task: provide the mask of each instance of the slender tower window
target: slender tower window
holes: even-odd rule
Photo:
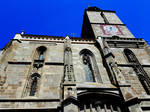
[[[44,58],[44,52],[46,51],[46,47],[42,46],[37,48],[38,54],[39,55],[38,58],[39,60],[43,60]]]
[[[35,96],[35,95],[37,88],[38,79],[41,77],[38,73],[35,73],[31,75],[31,81],[32,79],[31,85],[30,96]]]
[[[40,54],[39,59],[42,60],[43,60],[43,51],[41,51]]]
[[[36,51],[34,59],[35,59],[34,62],[33,66],[38,69],[42,67],[43,65],[45,54],[47,48],[43,46],[41,46],[37,48]]]

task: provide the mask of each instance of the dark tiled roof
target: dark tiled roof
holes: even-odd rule
[[[115,11],[109,10],[103,10],[95,6],[91,7],[89,7],[84,11],[100,11],[107,12],[111,12],[115,13]]]
[[[29,36],[36,37],[40,37],[53,38],[66,38],[63,36],[55,36],[43,35],[39,35],[29,34],[25,34],[21,36],[26,36],[31,37]]]
[[[36,37],[43,38],[47,38],[60,39],[64,39],[66,37],[64,36],[56,36],[42,35],[37,35],[29,34],[25,34],[21,36],[26,37]],[[78,37],[69,37],[73,40],[94,40],[91,38],[92,39]]]

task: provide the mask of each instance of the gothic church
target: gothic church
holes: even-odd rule
[[[16,34],[14,38],[0,51],[0,111],[5,112],[150,112],[150,48],[147,43],[143,38],[135,38],[128,29],[117,16],[114,11],[106,10],[102,10],[96,7],[90,7],[85,9],[82,29],[81,38],[70,37],[68,36],[64,37],[40,35],[26,34],[23,32],[20,34]]]

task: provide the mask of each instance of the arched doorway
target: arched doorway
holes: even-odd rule
[[[102,92],[96,93],[98,92],[84,92],[86,93],[82,93],[78,94],[78,99],[80,103],[79,108],[79,112],[128,112],[128,109],[124,102],[122,98],[115,94]]]

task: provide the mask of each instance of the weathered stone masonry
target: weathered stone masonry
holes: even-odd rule
[[[90,7],[85,10],[82,29],[81,38],[71,37],[68,36],[64,37],[53,36],[37,35],[26,34],[23,32],[20,34],[16,34],[14,38],[0,51],[0,110],[8,112],[9,111],[18,112],[22,111],[29,112],[29,111],[34,112],[87,112],[149,112],[150,110],[150,52],[149,46],[143,38],[135,38],[117,16],[114,11],[102,10],[96,7]]]

